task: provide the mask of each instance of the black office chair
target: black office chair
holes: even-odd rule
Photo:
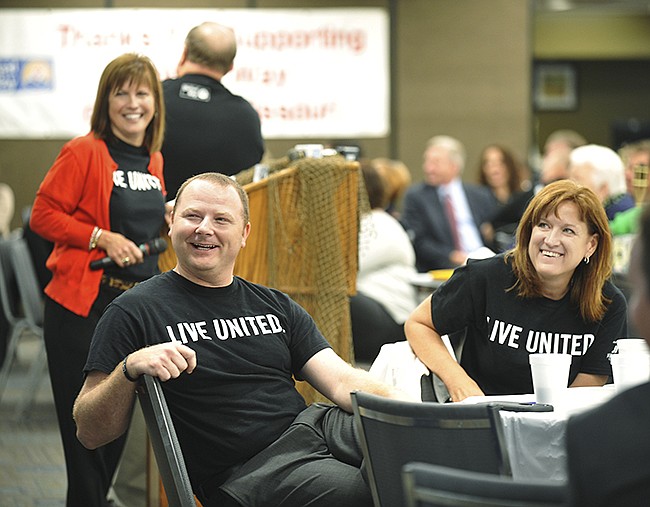
[[[170,507],[196,507],[196,503],[182,453],[159,379],[148,375],[143,375],[140,381],[136,392],[142,408],[147,428],[167,499]]]
[[[407,462],[418,461],[489,473],[511,475],[510,465],[503,437],[498,405],[488,404],[470,405],[408,402],[393,400],[361,392],[354,392],[352,396],[354,415],[359,432],[371,491],[375,507],[402,507],[404,497],[401,478],[401,469]]]
[[[403,487],[405,492],[404,503],[406,507],[554,507],[568,505],[568,496],[566,484],[558,482],[525,481],[517,480],[507,477],[470,471],[423,463],[407,463],[402,470]]]

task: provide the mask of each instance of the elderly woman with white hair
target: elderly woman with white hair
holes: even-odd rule
[[[611,222],[617,214],[635,207],[634,197],[628,193],[625,178],[625,166],[619,155],[611,149],[605,146],[590,144],[573,149],[570,155],[569,178],[593,190],[599,198],[604,206],[607,217]]]

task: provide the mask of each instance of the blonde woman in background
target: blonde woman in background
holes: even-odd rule
[[[369,213],[361,217],[361,226],[359,242],[359,267],[356,284],[357,294],[350,298],[350,303],[355,359],[363,363],[370,363],[377,357],[382,344],[405,340],[404,322],[417,305],[415,287],[410,283],[416,273],[414,249],[406,232],[398,221],[386,211],[388,195],[392,189],[383,178],[374,161],[361,160],[361,169],[371,208]]]
[[[386,202],[385,207],[385,211],[397,219],[400,219],[400,209],[401,201],[406,191],[411,184],[412,180],[411,174],[408,168],[402,161],[379,157],[371,160],[371,164],[382,178],[385,184],[385,196]]]

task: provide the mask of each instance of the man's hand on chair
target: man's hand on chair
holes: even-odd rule
[[[155,345],[141,349],[130,354],[127,359],[127,366],[128,372],[131,377],[136,378],[144,374],[157,377],[162,381],[166,381],[170,379],[179,377],[182,372],[190,374],[193,372],[197,364],[195,351],[191,348],[185,345],[175,342]]]

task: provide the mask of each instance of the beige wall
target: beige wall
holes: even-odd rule
[[[399,3],[397,18],[396,107],[396,156],[406,162],[416,179],[420,179],[422,154],[427,139],[436,134],[447,134],[457,137],[466,145],[468,157],[465,179],[474,179],[479,151],[488,143],[499,142],[511,147],[520,157],[524,157],[530,142],[530,66],[531,56],[528,3],[517,0],[493,0],[486,2],[471,0],[413,0]]]

